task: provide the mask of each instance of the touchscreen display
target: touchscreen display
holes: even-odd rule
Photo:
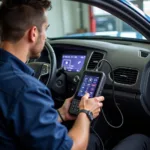
[[[63,55],[62,58],[62,62],[61,67],[62,67],[66,68],[64,69],[71,72],[80,72],[80,71],[82,68],[83,67],[86,56],[84,55]]]
[[[100,77],[97,76],[85,75],[82,82],[78,92],[77,96],[80,97],[84,96],[87,91],[90,95],[90,99],[92,96],[93,98],[96,91],[96,89],[99,83]]]

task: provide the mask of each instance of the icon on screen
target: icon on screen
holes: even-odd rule
[[[80,87],[83,89],[85,89],[85,86]]]
[[[98,82],[98,78],[96,78],[95,77],[94,82]]]
[[[91,83],[93,80],[93,78],[89,78],[88,82]]]
[[[93,97],[94,92],[90,92],[89,95],[90,93],[90,97]]]
[[[82,86],[86,86],[86,83],[83,83]]]
[[[96,89],[92,87],[90,90],[90,91],[94,91]]]
[[[92,87],[96,87],[97,84],[92,84]]]
[[[81,61],[78,61],[78,65],[81,64]]]
[[[84,80],[86,83],[88,80],[87,76]]]

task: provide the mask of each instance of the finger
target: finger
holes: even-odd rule
[[[100,102],[104,101],[104,97],[102,96],[98,97],[95,97],[95,99],[96,99]]]
[[[103,103],[97,103],[97,105],[93,108],[91,110],[93,113],[98,112],[100,112],[103,106]]]
[[[94,118],[98,117],[99,115],[99,113],[95,113],[94,115],[93,113]]]
[[[65,99],[70,102],[74,99],[74,95],[72,97]]]
[[[102,108],[103,107],[103,103],[98,101],[96,102],[98,103],[96,103],[94,108],[97,109]]]
[[[90,95],[88,94],[90,93],[86,93],[82,98],[83,99],[88,99]]]
[[[100,102],[99,105],[100,109],[101,108],[103,107],[103,103]]]
[[[96,110],[93,112],[93,116],[94,114],[95,116],[100,114],[101,110],[100,108]]]
[[[99,113],[101,110],[101,108],[97,108],[95,111],[95,113]]]
[[[75,93],[71,98],[72,99],[75,97]]]
[[[73,102],[71,101],[75,98],[73,97],[71,97],[70,99],[69,97],[69,102]]]
[[[102,96],[98,97],[91,98],[88,100],[94,100],[100,102],[104,101],[104,97]]]

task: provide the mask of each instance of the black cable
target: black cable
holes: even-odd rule
[[[112,83],[112,88],[113,86],[112,90],[113,94],[112,92],[113,96],[113,98],[115,105],[117,108],[121,116],[121,124],[117,126],[115,126],[110,123],[109,122],[106,117],[105,113],[104,112],[102,108],[102,113],[106,122],[110,127],[115,128],[119,128],[123,125],[124,121],[124,118],[122,113],[120,109],[117,105],[115,97],[115,93],[114,78],[114,74],[113,69],[111,65],[107,60],[103,59],[101,60],[100,60],[94,69],[94,71],[99,71],[99,69],[101,66],[100,67],[101,62],[105,61],[109,66],[111,70],[113,80]],[[100,142],[102,146],[102,150],[104,150],[104,144],[102,140],[98,134],[95,130],[94,128],[99,118],[100,117],[96,118],[92,125],[91,124],[91,128],[94,134],[96,135]],[[101,150],[101,147],[100,148]]]
[[[122,127],[122,126],[124,122],[124,118],[122,113],[116,102],[115,95],[115,91],[114,78],[114,74],[113,69],[111,65],[107,60],[103,59],[101,60],[100,60],[94,69],[95,71],[99,71],[99,70],[101,66],[100,65],[102,61],[103,63],[103,61],[107,63],[109,66],[111,70],[113,80],[112,81],[112,90],[113,98],[115,105],[119,112],[121,116],[121,121],[120,125],[116,126],[113,125],[108,121],[104,112],[102,108],[102,113],[104,117],[105,120],[110,127],[114,128],[118,128]],[[96,123],[97,123],[98,117],[97,120],[95,122],[94,127]]]
[[[99,150],[104,150],[104,144],[102,140],[98,134],[92,126],[90,127],[93,132],[97,137],[101,144],[102,148],[102,149],[101,148],[100,146],[99,149],[101,149]]]

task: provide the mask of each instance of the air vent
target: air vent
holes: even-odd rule
[[[121,84],[126,84],[130,85],[135,84],[137,79],[138,71],[136,70],[124,68],[119,68],[115,70],[114,71],[114,81]],[[111,74],[111,79],[112,77],[112,72]]]
[[[95,51],[92,55],[87,68],[89,70],[93,70],[101,59],[103,58],[104,54],[96,52]]]
[[[149,54],[149,52],[144,51],[140,51],[141,53],[141,57],[147,57]]]

